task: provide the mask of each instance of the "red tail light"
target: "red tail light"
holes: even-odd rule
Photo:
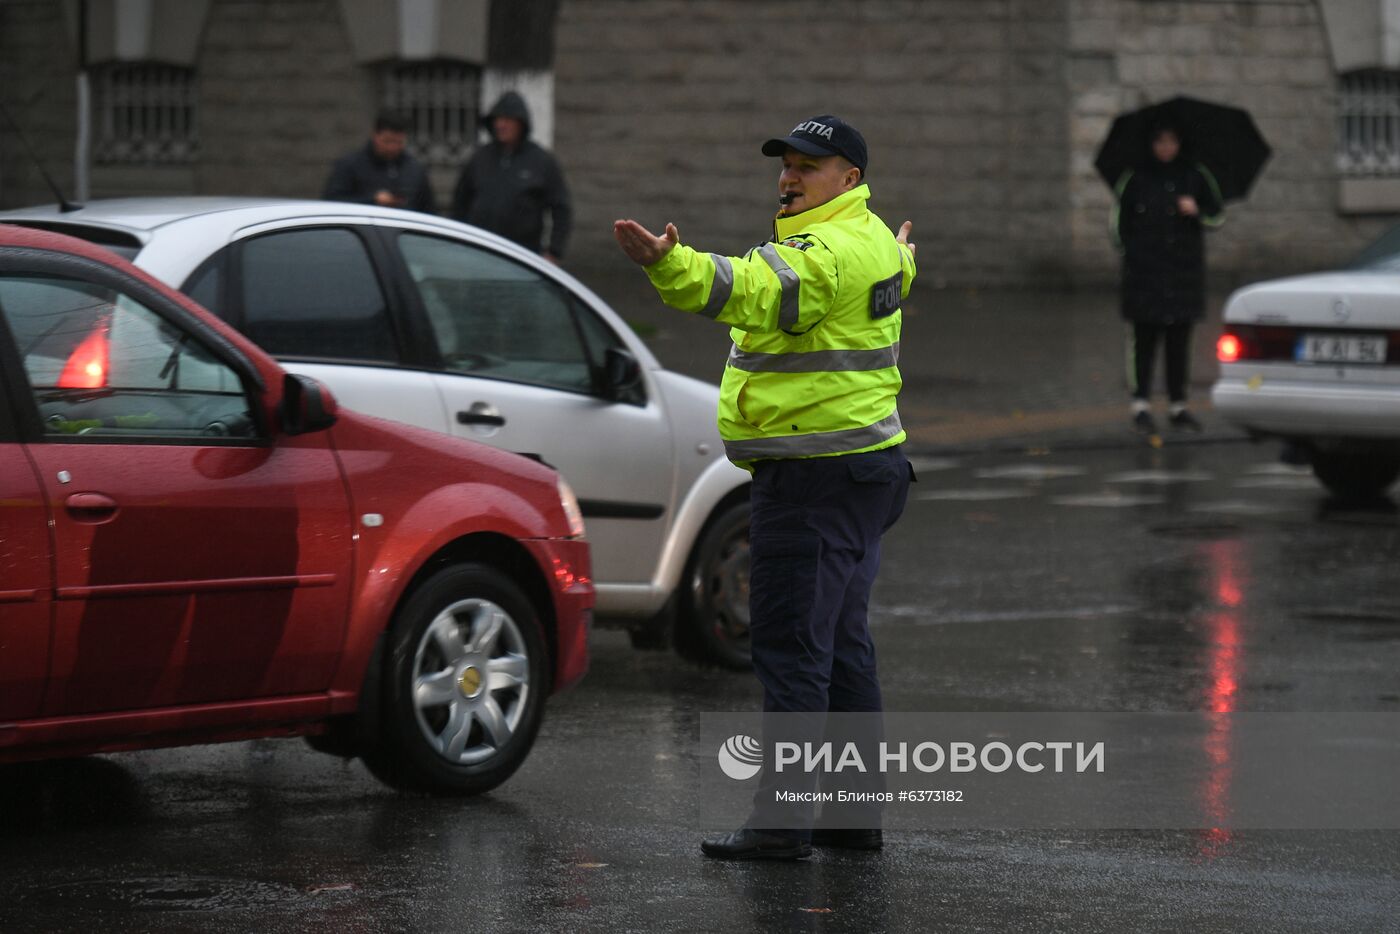
[[[59,378],[58,384],[60,388],[89,389],[106,387],[109,364],[109,343],[106,328],[98,328],[80,343],[70,355]]]
[[[1236,335],[1229,333],[1225,333],[1220,336],[1217,342],[1217,359],[1224,364],[1239,361],[1242,351],[1242,343]]]
[[[1216,343],[1217,359],[1222,363],[1249,361],[1272,362],[1292,362],[1296,360],[1299,341],[1305,334],[1316,333],[1343,335],[1368,334],[1385,336],[1387,341],[1386,364],[1400,364],[1400,331],[1365,328],[1347,329],[1324,325],[1260,325],[1227,323]]]

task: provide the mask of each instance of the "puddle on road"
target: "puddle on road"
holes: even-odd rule
[[[1397,510],[1393,503],[1386,501],[1369,506],[1357,506],[1324,504],[1317,517],[1322,521],[1329,524],[1384,528],[1395,528],[1397,524]]]
[[[1300,621],[1326,627],[1335,637],[1355,643],[1374,642],[1391,642],[1400,640],[1400,605],[1384,603],[1378,605],[1300,607],[1294,611],[1294,617]]]
[[[871,621],[878,623],[881,616],[898,618],[901,622],[911,622],[917,625],[937,625],[971,623],[1073,620],[1081,621],[1115,617],[1140,613],[1141,608],[1135,605],[1108,604],[1097,606],[1073,607],[1031,610],[987,611],[973,611],[960,613],[944,613],[930,612],[929,608],[921,606],[894,606],[877,608],[873,614],[877,618]]]
[[[29,898],[46,907],[81,909],[85,911],[180,911],[201,912],[274,906],[303,898],[305,894],[293,886],[242,879],[166,876],[115,880],[89,880],[60,884],[34,892]]]
[[[1189,511],[1197,513],[1212,513],[1243,516],[1266,516],[1283,514],[1286,510],[1278,506],[1243,500],[1221,500],[1223,501],[1205,502],[1188,507]]]
[[[1297,617],[1310,621],[1393,625],[1400,624],[1400,608],[1382,608],[1348,607],[1340,608],[1325,607],[1299,609]]]
[[[1210,541],[1238,537],[1241,533],[1241,527],[1235,523],[1215,521],[1201,521],[1197,522],[1180,522],[1150,526],[1149,531],[1153,534],[1171,538]]]

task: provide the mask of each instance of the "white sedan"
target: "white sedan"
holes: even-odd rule
[[[1369,499],[1382,495],[1400,475],[1400,227],[1374,243],[1352,266],[1344,270],[1268,281],[1236,291],[1226,303],[1223,333],[1216,344],[1221,374],[1212,391],[1212,402],[1220,414],[1256,437],[1277,437],[1292,443],[1293,451],[1310,462],[1317,479],[1334,494],[1345,499]]]
[[[218,198],[139,198],[95,202],[65,214],[51,206],[0,213],[0,221],[58,231],[107,246],[198,301],[275,355],[288,370],[323,380],[345,407],[535,456],[559,470],[578,493],[592,546],[599,618],[624,621],[638,645],[664,644],[673,627],[676,648],[694,659],[740,667],[748,663],[748,475],[726,461],[715,424],[717,387],[666,371],[616,312],[571,275],[517,246],[477,228],[423,214],[336,202]]]

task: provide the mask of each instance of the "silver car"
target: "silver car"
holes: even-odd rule
[[[625,623],[639,646],[675,645],[688,658],[738,667],[748,664],[748,474],[727,462],[715,424],[718,388],[665,370],[620,317],[574,277],[520,247],[476,228],[424,214],[335,202],[210,198],[142,198],[98,201],[66,214],[48,206],[0,213],[0,221],[59,231],[107,246],[216,313],[276,356],[288,370],[323,380],[346,408],[437,430],[537,457],[561,471],[579,495],[592,547],[599,619]]]
[[[1291,453],[1310,462],[1317,479],[1334,494],[1344,499],[1370,499],[1383,494],[1400,475],[1400,230],[1398,226],[1371,246],[1346,270],[1269,281],[1243,288],[1229,297],[1224,314],[1224,330],[1216,346],[1221,374],[1212,391],[1212,402],[1220,414],[1256,437],[1275,437],[1289,441]]]

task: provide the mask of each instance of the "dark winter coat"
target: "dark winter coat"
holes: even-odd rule
[[[324,188],[322,198],[329,200],[374,204],[377,192],[387,190],[404,199],[402,207],[430,214],[434,210],[432,193],[426,171],[419,161],[407,153],[392,161],[381,160],[375,153],[371,142],[337,159],[333,166]]]
[[[563,257],[572,225],[571,203],[562,172],[556,160],[549,152],[529,139],[530,125],[529,111],[519,93],[507,92],[481,121],[489,127],[496,116],[511,116],[523,121],[525,138],[511,151],[494,141],[478,148],[461,171],[456,187],[450,214],[454,218],[497,233],[535,252],[547,252],[557,258]],[[544,219],[547,211],[551,221],[548,245],[544,245]]]
[[[1160,326],[1197,321],[1205,315],[1205,258],[1203,228],[1223,222],[1223,207],[1215,185],[1203,168],[1180,159],[1164,164],[1151,159],[1136,171],[1127,172],[1119,182],[1114,228],[1123,252],[1121,314],[1129,321]],[[1185,194],[1194,198],[1200,211],[1196,217],[1180,214],[1178,199]]]

